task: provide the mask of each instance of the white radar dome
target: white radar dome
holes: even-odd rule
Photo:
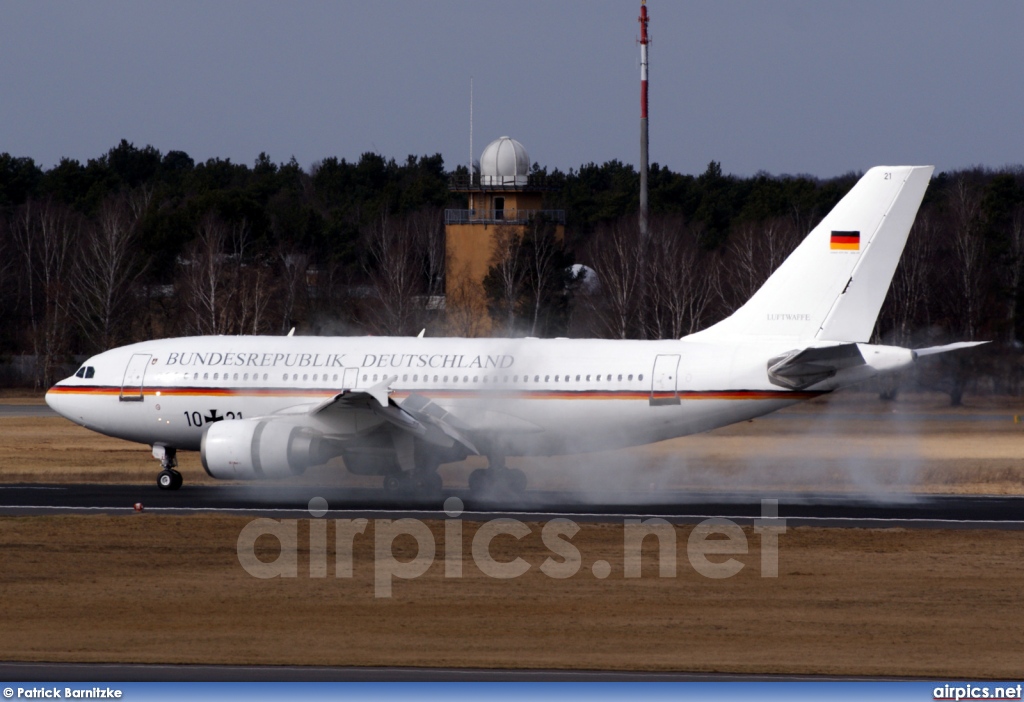
[[[488,145],[484,150],[480,159],[481,185],[526,185],[531,163],[525,147],[519,142],[507,136],[503,136]]]

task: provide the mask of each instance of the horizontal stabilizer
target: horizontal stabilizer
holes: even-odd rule
[[[865,361],[857,343],[832,346],[809,348],[801,350],[794,350],[770,359],[768,363],[768,376],[771,383],[793,390],[803,389],[834,376],[839,370],[865,364]]]
[[[971,342],[957,342],[944,345],[923,348],[913,350],[914,357],[916,358],[948,352],[966,348],[970,348],[989,343],[991,341],[975,341]]]

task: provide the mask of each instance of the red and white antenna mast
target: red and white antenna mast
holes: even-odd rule
[[[639,229],[642,237],[646,238],[648,231],[648,68],[648,35],[647,31],[649,19],[646,6],[646,0],[641,0],[641,6],[639,20],[640,25],[641,75],[641,114],[640,195]]]

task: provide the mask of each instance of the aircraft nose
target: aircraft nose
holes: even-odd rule
[[[46,392],[44,397],[46,404],[53,410],[58,413],[61,413],[59,406],[60,402],[58,398],[58,394],[56,390],[58,386],[55,386]]]
[[[45,395],[45,401],[48,406],[57,413],[64,417],[75,421],[75,418],[71,416],[68,396],[62,392],[60,384],[56,384]]]

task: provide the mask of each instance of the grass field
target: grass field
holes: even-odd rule
[[[334,529],[329,531],[327,578],[308,578],[308,522],[299,522],[298,577],[260,580],[247,575],[236,558],[236,541],[247,518],[218,516],[171,517],[143,515],[0,518],[0,602],[0,659],[45,661],[618,669],[1015,679],[1024,674],[1024,532],[794,528],[779,537],[778,578],[761,578],[759,537],[745,529],[750,552],[733,556],[745,565],[735,577],[713,580],[699,575],[687,562],[685,546],[691,527],[676,527],[679,561],[676,577],[659,578],[654,539],[645,544],[642,577],[625,579],[622,524],[583,524],[572,541],[582,556],[582,569],[568,580],[549,579],[539,568],[549,555],[536,524],[521,542],[504,535],[492,543],[491,553],[500,562],[522,557],[531,567],[525,575],[508,581],[485,577],[468,557],[477,524],[463,524],[463,577],[445,578],[443,524],[429,521],[440,555],[421,578],[395,581],[391,599],[375,598],[373,524],[355,540],[353,578],[334,578]],[[394,541],[395,557],[407,561],[416,551],[409,536]],[[590,565],[604,559],[612,566],[608,579],[596,579]],[[256,542],[263,560],[273,560],[277,546],[272,540]]]
[[[328,578],[308,578],[308,522],[299,521],[298,577],[259,580],[244,572],[235,551],[247,518],[218,515],[170,516],[145,513],[126,516],[0,517],[0,660],[665,670],[1014,679],[1024,674],[1024,531],[791,528],[779,538],[779,577],[762,578],[758,536],[746,529],[749,552],[735,556],[745,566],[736,577],[711,581],[689,567],[685,547],[691,526],[675,527],[679,560],[676,577],[659,578],[653,539],[645,544],[642,578],[625,578],[622,524],[583,524],[572,541],[583,557],[579,573],[561,581],[544,576],[539,567],[549,555],[536,524],[522,541],[500,536],[490,550],[498,561],[522,557],[532,568],[511,581],[485,577],[468,556],[478,523],[463,524],[463,578],[446,578],[441,555],[421,578],[396,581],[391,599],[375,598],[373,524],[355,541],[353,578],[334,578],[333,529],[329,531]],[[919,396],[884,405],[871,395],[848,394],[799,406],[776,416],[647,447],[575,457],[509,461],[526,469],[533,487],[662,496],[666,489],[850,492],[1024,493],[1024,425],[1014,422],[1018,407],[1009,400],[975,401],[968,408],[949,409],[943,396]],[[0,482],[152,482],[158,466],[146,447],[98,436],[61,418],[0,418]],[[313,484],[378,485],[380,478],[349,476],[338,464],[311,470],[300,480]],[[480,458],[442,468],[446,483],[461,487]],[[190,483],[210,482],[193,454],[182,454],[181,469]],[[414,556],[414,541],[400,536],[393,548],[400,561]],[[277,546],[266,536],[257,544],[264,560],[273,560]],[[611,565],[608,579],[595,578],[590,566],[600,559]],[[428,521],[440,554],[444,551],[444,526]],[[0,401],[38,403],[38,395]]]

